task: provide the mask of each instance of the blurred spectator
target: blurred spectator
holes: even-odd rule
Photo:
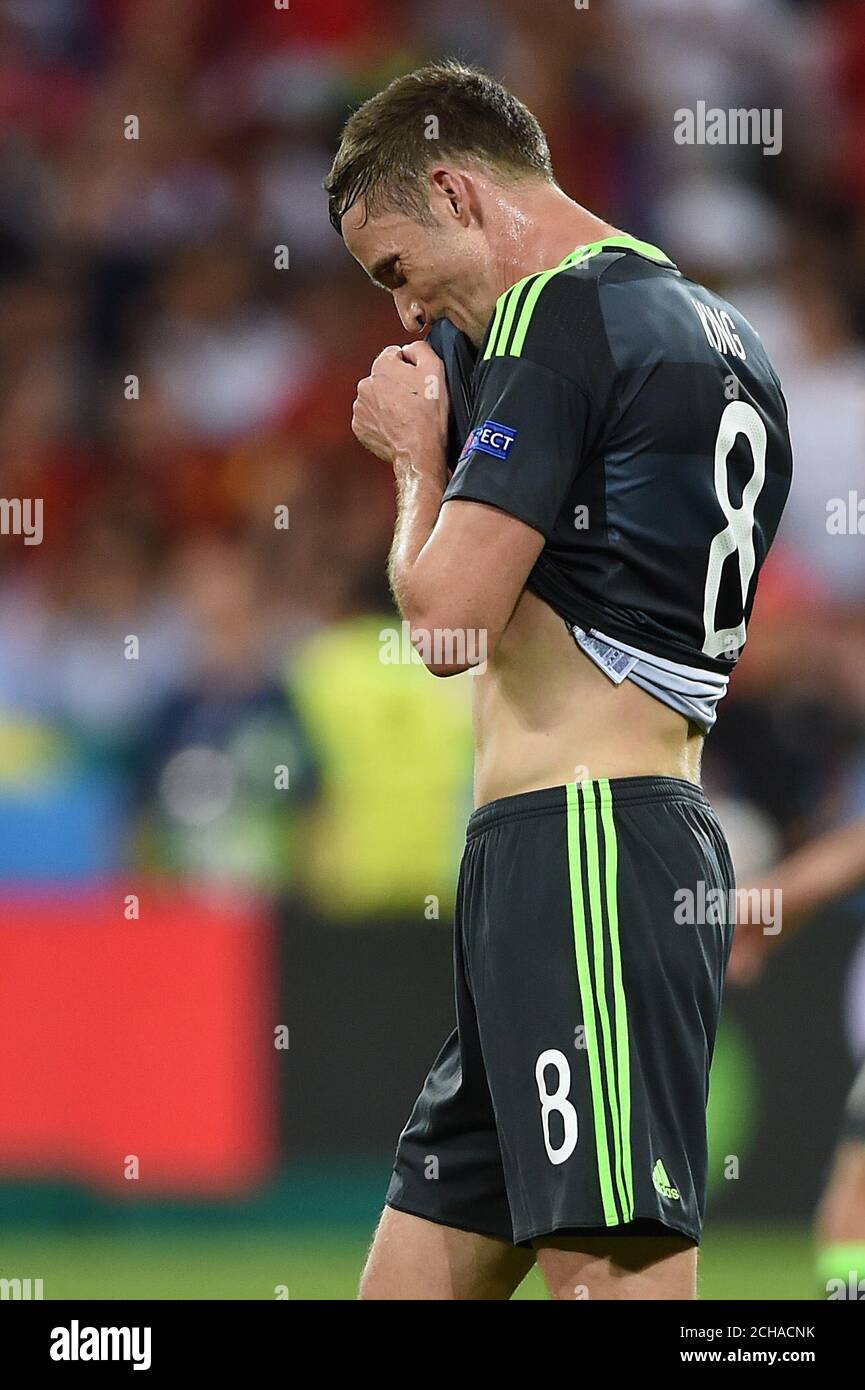
[[[296,651],[289,681],[320,761],[322,789],[310,835],[309,854],[300,867],[300,890],[316,911],[330,919],[448,920],[453,908],[456,873],[470,801],[471,750],[470,676],[431,681],[396,615],[381,601],[374,612],[360,612],[317,633]]]
[[[163,699],[142,736],[138,750],[141,821],[138,858],[145,867],[196,879],[234,882],[278,893],[292,884],[296,812],[316,788],[312,753],[291,701],[276,676],[281,645],[268,617],[266,578],[254,550],[234,544],[198,543],[183,552],[178,561],[178,587],[196,631],[196,653],[190,670]]]
[[[135,529],[135,519],[95,515],[53,572],[8,588],[0,612],[0,705],[56,721],[96,758],[124,761],[142,720],[153,710],[188,659],[189,630],[175,595],[158,580],[152,541]]]
[[[268,427],[289,408],[290,402],[302,389],[315,361],[311,343],[288,318],[256,302],[251,265],[244,251],[219,244],[192,249],[180,257],[162,283],[163,312],[152,329],[144,353],[145,378],[152,378],[184,427],[206,442],[230,441]]]

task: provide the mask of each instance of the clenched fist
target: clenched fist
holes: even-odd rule
[[[435,475],[443,488],[447,482],[446,449],[449,405],[443,364],[435,352],[424,342],[415,342],[401,349],[395,345],[384,349],[373,362],[370,375],[359,382],[352,417],[352,429],[359,442],[378,457],[394,466],[395,471],[406,468]]]

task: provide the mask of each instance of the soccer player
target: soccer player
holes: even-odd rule
[[[786,411],[777,377],[754,330],[734,308],[686,277],[662,250],[624,233],[572,201],[555,182],[544,133],[526,107],[485,73],[446,62],[400,77],[349,117],[326,186],[332,223],[371,280],[391,293],[405,330],[432,338],[384,349],[357,390],[352,427],[360,442],[395,469],[399,508],[389,567],[394,594],[427,666],[441,677],[474,667],[475,801],[460,873],[455,927],[456,1029],[441,1049],[400,1139],[386,1204],[360,1288],[362,1299],[507,1299],[536,1259],[555,1299],[692,1299],[707,1177],[705,1114],[708,1079],[732,923],[674,921],[675,901],[734,900],[733,868],[721,828],[699,784],[701,747],[744,641],[758,573],[777,527],[792,477]]]
[[[802,846],[767,873],[768,885],[781,901],[782,933],[764,934],[758,922],[743,920],[738,927],[730,963],[730,978],[735,984],[750,985],[757,981],[767,960],[782,941],[799,931],[818,910],[840,899],[865,884],[865,818],[826,833]],[[831,1174],[817,1213],[818,1276],[825,1289],[837,1298],[837,1289],[845,1290],[841,1297],[857,1296],[855,1289],[865,1293],[865,1066],[863,1062],[848,1098]]]

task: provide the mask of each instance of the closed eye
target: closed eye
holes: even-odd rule
[[[390,291],[402,287],[406,282],[399,268],[400,258],[398,252],[380,259],[369,273],[371,278],[379,287]]]

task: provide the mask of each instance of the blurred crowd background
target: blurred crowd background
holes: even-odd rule
[[[364,616],[390,613],[383,571],[393,518],[392,479],[348,431],[355,383],[383,345],[404,335],[388,297],[373,290],[328,227],[321,185],[346,111],[392,76],[434,55],[455,53],[488,66],[524,98],[547,128],[562,186],[602,216],[663,246],[688,272],[725,292],[753,318],[776,361],[790,403],[798,476],[778,549],[768,567],[748,650],[707,755],[710,776],[761,809],[782,837],[799,835],[846,796],[865,797],[858,757],[865,692],[865,547],[862,536],[829,534],[826,503],[861,487],[865,440],[865,127],[865,13],[857,3],[799,4],[762,0],[596,0],[584,11],[557,0],[443,1],[331,0],[315,5],[218,7],[203,0],[35,0],[0,8],[0,472],[3,496],[44,499],[44,542],[31,548],[12,536],[0,545],[0,773],[13,803],[32,777],[52,780],[57,797],[29,809],[39,834],[0,833],[0,868],[8,876],[104,873],[133,861],[173,875],[227,876],[280,892],[293,885],[332,899],[336,871],[347,908],[368,851],[390,857],[398,894],[385,871],[365,906],[385,912],[412,910],[430,887],[423,861],[405,883],[404,838],[376,832],[405,824],[407,789],[425,803],[457,798],[450,839],[457,845],[466,792],[439,759],[447,740],[410,735],[394,758],[395,725],[378,700],[353,697],[375,643],[351,640]],[[782,110],[783,151],[674,143],[672,112],[703,100],[708,107]],[[331,863],[291,851],[298,821],[314,802],[374,808],[386,791],[390,815]],[[382,687],[402,686],[407,711],[458,702],[405,672],[385,667]],[[277,790],[260,739],[285,742],[290,785]],[[344,706],[352,710],[348,757],[337,732]],[[137,635],[139,654],[128,659],[121,643]]]
[[[789,402],[797,477],[778,543],[764,574],[746,651],[706,750],[706,775],[746,875],[811,834],[865,809],[865,5],[848,0],[534,0],[327,0],[219,5],[209,0],[3,0],[0,4],[0,497],[44,499],[43,543],[0,536],[0,877],[9,891],[81,893],[139,877],[200,892],[243,889],[314,949],[341,955],[351,925],[428,929],[449,916],[470,789],[469,678],[437,683],[416,665],[380,661],[381,632],[399,625],[383,578],[394,513],[390,471],[359,449],[348,428],[355,385],[382,346],[405,337],[390,299],[370,286],[329,226],[321,186],[346,112],[392,77],[432,57],[455,55],[483,64],[524,98],[546,129],[563,188],[607,220],[663,247],[686,272],[727,294],[754,322],[775,361]],[[772,157],[753,147],[676,144],[673,112],[698,104],[783,111],[783,152]],[[844,499],[847,535],[826,524],[834,500]]]

